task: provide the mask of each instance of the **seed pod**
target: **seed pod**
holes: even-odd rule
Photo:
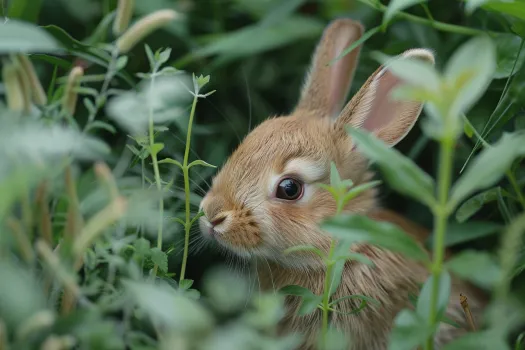
[[[167,9],[163,10],[159,10],[148,15],[142,18],[126,31],[117,41],[116,45],[120,53],[125,53],[132,49],[133,47],[145,37],[157,29],[165,25],[175,19],[178,15],[178,13],[172,10]]]
[[[29,58],[26,55],[20,54],[17,57],[21,65],[21,67],[25,72],[29,79],[31,90],[33,102],[38,105],[43,106],[47,104],[47,96],[45,92],[35,71],[34,67]]]
[[[119,0],[118,3],[116,16],[115,20],[113,24],[113,32],[116,37],[121,34],[127,29],[133,14],[134,6],[134,0]]]
[[[16,65],[11,62],[5,62],[3,68],[2,75],[3,73],[3,80],[5,88],[7,105],[10,110],[18,112],[22,112],[26,109],[23,89],[19,80]]]
[[[20,62],[15,55],[13,58],[13,64],[15,65],[17,76],[20,86],[22,90],[22,94],[24,101],[24,112],[29,112],[31,105],[31,97],[32,93],[31,90],[31,86],[29,77],[23,68]]]
[[[84,73],[84,71],[81,67],[75,66],[71,71],[68,77],[62,101],[62,106],[63,110],[67,111],[71,115],[73,115],[75,111],[78,98],[78,93],[74,90],[78,87],[80,80]]]

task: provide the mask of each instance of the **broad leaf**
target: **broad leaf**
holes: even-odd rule
[[[433,205],[435,201],[433,193],[434,191],[434,180],[409,159],[396,150],[387,146],[386,144],[371,134],[361,130],[349,128],[348,131],[357,144],[360,151],[379,166],[384,176],[392,188],[403,194],[410,196],[420,201],[429,206]]]
[[[158,265],[159,269],[163,272],[167,272],[168,270],[168,262],[166,253],[159,249],[159,248],[156,247],[151,249],[151,259],[153,263]]]
[[[471,250],[467,250],[459,253],[449,260],[446,264],[447,268],[456,275],[477,285],[484,288],[491,288],[498,282],[501,276],[501,272],[497,264],[494,259],[489,253]]]
[[[61,49],[57,41],[43,29],[33,24],[13,19],[11,19],[0,25],[0,54],[4,54],[17,52],[34,53],[47,53],[59,51]]]
[[[437,311],[436,316],[436,320],[440,320],[445,312],[450,298],[451,286],[451,277],[447,270],[443,270],[438,281],[439,285],[436,308]],[[430,275],[424,284],[417,299],[416,311],[422,319],[428,320],[430,316],[431,301],[432,295],[433,284],[435,280],[433,275]]]
[[[520,70],[525,60],[525,52],[520,51],[521,43],[522,39],[516,35],[510,34],[501,34],[494,38],[496,45],[497,55],[496,70],[493,77],[496,79],[506,78]]]
[[[305,297],[303,298],[300,306],[297,312],[298,315],[305,315],[311,313],[317,309],[318,305],[322,302],[323,296],[316,296],[312,297]]]
[[[470,221],[472,222],[460,223],[456,223],[452,222],[447,225],[447,232],[445,242],[445,246],[452,246],[477,239],[483,237],[493,234],[499,231],[502,227],[502,225],[492,222]],[[432,246],[431,236],[429,239],[430,246]]]
[[[486,203],[498,200],[499,192],[503,192],[506,196],[506,191],[502,190],[502,188],[498,186],[487,190],[480,193],[470,198],[463,203],[457,210],[455,215],[458,222],[464,222],[479,211]]]
[[[525,155],[525,142],[523,142],[525,134],[517,132],[515,133],[504,133],[500,140],[492,146],[484,149],[470,164],[464,173],[456,182],[452,189],[451,196],[452,203],[456,205],[462,200],[474,192],[488,187],[493,185],[502,178],[505,173],[510,167],[515,159]]]
[[[348,214],[344,214],[329,219],[323,222],[321,228],[337,238],[349,242],[373,244],[392,251],[403,254],[413,259],[428,262],[428,256],[421,246],[410,236],[397,226],[388,222],[383,222],[375,221],[367,217],[363,216]]]

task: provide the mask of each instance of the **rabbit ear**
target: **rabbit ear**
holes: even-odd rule
[[[373,133],[390,146],[393,146],[405,137],[417,120],[422,110],[423,103],[412,101],[397,101],[392,99],[390,95],[392,90],[402,84],[402,80],[389,71],[387,66],[381,66],[374,74],[373,73],[340,114],[336,122],[336,129],[343,129],[347,125],[363,128]],[[430,50],[422,49],[413,49],[405,52],[394,59],[401,59],[405,58],[418,59],[434,64],[434,55]]]
[[[353,51],[330,65],[331,61],[336,58],[350,45],[362,36],[363,28],[361,24],[349,19],[337,19],[327,26],[312,58],[311,67],[306,79],[299,102],[294,113],[313,112],[322,117],[336,117],[343,107],[355,70],[361,46],[356,47]]]

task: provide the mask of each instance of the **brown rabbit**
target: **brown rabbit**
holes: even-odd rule
[[[313,62],[297,106],[291,115],[271,118],[262,123],[248,135],[214,179],[212,188],[202,200],[201,207],[205,214],[200,221],[202,233],[230,251],[255,263],[262,288],[275,289],[292,284],[304,286],[319,295],[323,290],[325,267],[318,257],[303,254],[282,254],[285,249],[298,245],[314,245],[327,252],[331,239],[318,227],[320,221],[335,214],[336,206],[331,194],[313,184],[329,182],[330,162],[334,161],[342,178],[352,180],[356,186],[370,180],[373,174],[368,170],[368,162],[355,148],[344,126],[362,127],[393,147],[407,134],[417,120],[422,108],[421,103],[392,101],[388,93],[402,82],[385,67],[380,67],[342,110],[360,52],[359,47],[332,65],[327,64],[362,35],[363,27],[350,19],[338,19],[327,27],[313,57]],[[368,245],[360,245],[352,249],[367,255],[374,262],[373,266],[352,262],[346,263],[341,284],[333,298],[354,294],[366,295],[379,301],[382,307],[368,307],[354,315],[331,314],[331,323],[351,336],[351,349],[385,350],[394,317],[401,309],[409,306],[408,293],[418,293],[418,283],[423,283],[429,274],[423,266],[398,254]],[[459,293],[467,294],[474,318],[481,321],[481,311],[486,302],[478,290],[453,278],[452,290],[447,315],[464,327],[460,329],[442,323],[436,337],[436,348],[466,331],[466,322],[459,300]],[[369,189],[347,204],[344,211],[364,214],[376,220],[387,221],[399,226],[422,243],[429,234],[426,230],[379,206],[376,189]],[[321,311],[305,316],[297,316],[298,298],[287,297],[287,315],[283,321],[283,332],[299,332],[306,338],[300,349],[314,349],[321,322]],[[415,58],[434,63],[433,52],[423,49],[408,50],[398,58]],[[339,311],[348,312],[358,307],[359,300],[347,300],[338,305]]]

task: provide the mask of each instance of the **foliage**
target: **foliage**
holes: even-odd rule
[[[333,300],[346,260],[371,265],[369,258],[349,251],[353,243],[366,242],[419,260],[432,271],[412,309],[402,310],[396,318],[389,349],[433,348],[432,338],[450,294],[451,275],[463,277],[494,295],[486,319],[476,321],[479,329],[447,345],[446,349],[523,348],[524,292],[525,171],[521,163],[525,154],[525,77],[523,44],[525,37],[525,4],[521,1],[444,0],[437,2],[406,0],[312,1],[190,0],[51,0],[45,1],[11,0],[1,7],[6,22],[0,27],[2,63],[2,91],[6,101],[0,105],[0,280],[0,349],[293,349],[300,343],[301,334],[279,335],[285,295],[301,296],[301,315],[321,310],[323,317],[320,349],[342,349],[349,341],[330,326],[330,313],[338,313],[337,303],[349,298],[361,301],[354,314],[378,303],[367,295],[350,295]],[[349,129],[359,148],[373,163],[381,180],[355,186],[332,166],[330,184],[318,184],[335,196],[339,213],[322,224],[333,239],[328,255],[313,246],[292,247],[288,253],[304,249],[320,256],[328,269],[322,296],[299,286],[287,286],[279,293],[259,292],[252,274],[240,274],[214,267],[225,260],[212,249],[202,252],[195,225],[200,215],[199,204],[211,177],[243,135],[266,116],[285,112],[295,103],[310,54],[326,23],[337,16],[360,19],[368,29],[359,43],[347,47],[342,56],[364,43],[352,94],[385,58],[412,47],[429,47],[436,51],[437,68],[392,63],[392,71],[409,83],[396,91],[395,98],[425,101],[422,121],[394,151],[370,134]],[[428,245],[433,252],[431,260],[400,228],[342,212],[343,206],[361,191],[383,184],[385,204],[434,231]],[[446,247],[458,252],[452,260],[443,259]]]

